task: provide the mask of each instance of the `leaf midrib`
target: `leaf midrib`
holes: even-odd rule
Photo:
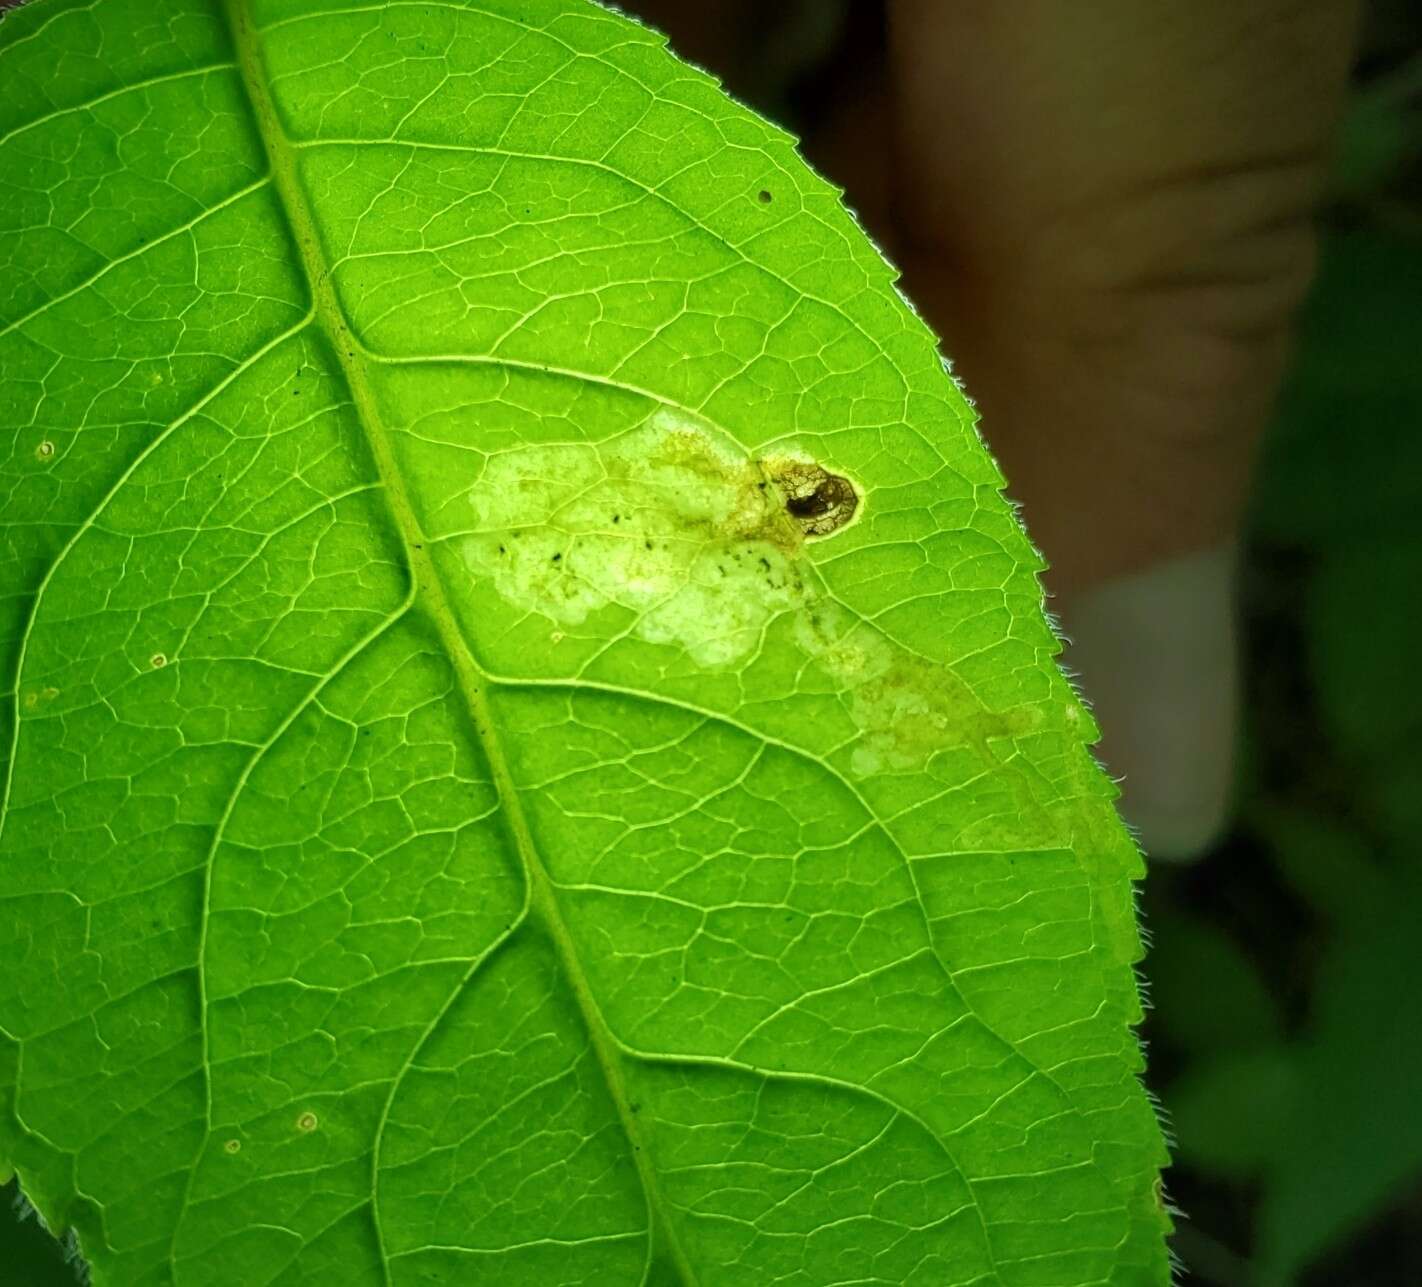
[[[494,723],[486,692],[489,681],[459,628],[444,582],[426,546],[411,496],[370,385],[364,346],[351,330],[335,291],[331,270],[323,257],[317,226],[297,171],[295,147],[284,131],[265,73],[258,36],[245,0],[221,0],[236,54],[239,75],[271,170],[272,179],[312,298],[314,319],[327,338],[370,449],[415,591],[450,661],[471,722],[493,777],[502,817],[524,866],[530,913],[543,923],[575,1000],[639,1175],[649,1212],[649,1269],[662,1252],[686,1287],[695,1287],[696,1278],[667,1218],[666,1203],[642,1139],[621,1072],[622,1053],[592,995],[532,833]],[[388,1276],[388,1263],[372,1193],[372,1208]]]

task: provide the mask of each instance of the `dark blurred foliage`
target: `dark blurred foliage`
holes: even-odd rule
[[[1377,0],[1371,7],[1350,111],[1342,129],[1318,278],[1306,311],[1291,375],[1259,465],[1242,586],[1246,657],[1245,760],[1236,827],[1209,855],[1186,867],[1154,866],[1141,892],[1152,947],[1147,961],[1149,1080],[1175,1139],[1168,1191],[1181,1210],[1175,1248],[1193,1282],[1229,1287],[1391,1287],[1422,1282],[1422,760],[1422,7],[1413,0]],[[756,60],[724,75],[730,89],[810,137],[849,61],[869,66],[884,24],[878,0],[800,0],[770,9],[745,0],[745,16],[765,29]],[[62,1250],[25,1211],[12,1185],[0,1187],[0,1275],[8,1285],[60,1287],[76,1280]],[[707,48],[681,48],[694,62],[716,64],[716,33],[706,32]],[[626,5],[655,21],[669,0]]]
[[[1385,1287],[1422,1281],[1422,712],[1422,42],[1422,5],[1375,5],[1341,137],[1317,280],[1303,317],[1295,360],[1257,474],[1242,588],[1246,659],[1245,768],[1235,831],[1198,865],[1151,870],[1142,904],[1154,946],[1145,965],[1153,1007],[1146,1026],[1152,1084],[1164,1102],[1176,1139],[1169,1191],[1183,1211],[1175,1248],[1196,1281],[1227,1286]]]
[[[15,1182],[0,1186],[0,1281],[8,1287],[75,1287],[88,1279],[84,1263],[77,1257],[73,1243],[56,1241],[43,1227],[33,1209],[19,1194]]]

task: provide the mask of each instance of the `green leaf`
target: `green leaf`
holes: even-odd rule
[[[0,1148],[51,1225],[76,1227],[98,1283],[1128,1284],[1166,1282],[1158,1130],[1138,1080],[1134,851],[1086,748],[1092,725],[1057,671],[1030,550],[931,337],[897,295],[890,270],[788,140],[668,54],[653,33],[579,0],[356,4],[38,0],[0,25],[1,361],[12,449],[5,464],[6,809],[0,865]]]
[[[1422,993],[1410,983],[1422,977],[1422,942],[1416,932],[1416,909],[1422,897],[1422,876],[1411,855],[1394,867],[1388,887],[1365,909],[1361,902],[1321,963],[1311,1028],[1296,1054],[1287,1123],[1264,1176],[1258,1222],[1259,1284],[1293,1283],[1300,1269],[1382,1212],[1396,1205],[1422,1175],[1422,1119],[1416,1111],[1417,1076],[1422,1064]]]
[[[1282,394],[1278,415],[1266,442],[1251,503],[1253,533],[1275,544],[1331,552],[1360,540],[1389,542],[1416,536],[1415,516],[1422,503],[1422,436],[1415,432],[1422,400],[1422,366],[1415,360],[1422,343],[1422,258],[1418,238],[1366,227],[1323,237],[1318,276],[1305,309],[1293,369]]]
[[[1282,1026],[1277,1004],[1251,961],[1232,938],[1204,920],[1180,913],[1150,918],[1153,940],[1150,974],[1151,997],[1160,1031],[1195,1056],[1259,1046],[1277,1041]]]
[[[1394,593],[1397,586],[1415,586],[1422,575],[1422,540],[1401,539],[1388,542],[1356,543],[1331,552],[1317,567],[1306,604],[1309,660],[1323,722],[1343,755],[1354,762],[1386,761],[1400,751],[1415,746],[1422,731],[1422,714],[1413,703],[1397,701],[1398,692],[1407,692],[1415,682],[1417,638],[1422,628],[1422,603],[1416,595]]]
[[[1175,1137],[1175,1154],[1181,1161],[1215,1174],[1239,1180],[1256,1180],[1284,1149],[1287,1131],[1295,1125],[1295,1102],[1299,1097],[1300,1072],[1293,1052],[1278,1042],[1240,1050],[1216,1050],[1197,1060],[1170,1088],[1166,1098]]]

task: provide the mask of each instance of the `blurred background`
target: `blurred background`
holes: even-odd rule
[[[1189,863],[1153,864],[1140,898],[1149,937],[1148,1079],[1175,1139],[1167,1190],[1180,1211],[1174,1250],[1194,1282],[1230,1287],[1386,1287],[1422,1283],[1422,683],[1422,5],[1412,0],[1377,0],[1369,6],[1322,217],[1323,250],[1286,381],[1255,475],[1240,577],[1243,647],[1240,775],[1232,824],[1210,850]],[[626,5],[672,31],[679,53],[716,71],[731,91],[810,140],[846,78],[872,77],[883,45],[883,0],[810,0],[772,5],[729,0],[722,12],[758,30],[752,53],[724,66],[725,31],[695,23],[677,35],[677,0]],[[12,1184],[0,1190],[0,1281],[26,1287],[72,1284],[81,1270],[27,1213]],[[870,224],[882,198],[811,147],[812,159],[843,184]]]
[[[1168,1190],[1181,1209],[1175,1250],[1198,1283],[1372,1287],[1422,1283],[1422,52],[1422,5],[1399,0],[1371,5],[1323,216],[1322,254],[1287,380],[1255,474],[1241,582],[1244,648],[1242,758],[1237,814],[1230,832],[1195,864],[1152,867],[1141,899],[1152,947],[1145,966],[1153,1008],[1145,1025],[1150,1075],[1176,1139]]]

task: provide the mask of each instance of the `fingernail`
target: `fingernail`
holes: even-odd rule
[[[1136,832],[1149,858],[1186,861],[1205,851],[1227,823],[1232,805],[1238,708],[1238,661],[1234,586],[1237,549],[1233,542],[1105,583],[1074,598],[1061,614],[1069,642],[1062,661],[1092,708],[1103,735],[1096,754],[1122,785],[1121,812]]]

